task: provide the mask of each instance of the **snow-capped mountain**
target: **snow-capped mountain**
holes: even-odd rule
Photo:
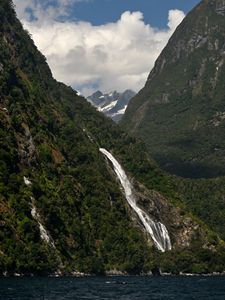
[[[125,92],[121,93],[115,91],[108,94],[106,93],[104,94],[100,91],[94,92],[91,96],[87,97],[88,101],[92,103],[97,109],[113,119],[115,122],[119,122],[125,112],[125,111],[130,100],[130,99],[136,95],[132,90],[126,90]]]

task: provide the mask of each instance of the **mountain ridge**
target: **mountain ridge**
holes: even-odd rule
[[[186,17],[176,30],[157,60],[153,69],[150,73],[144,88],[131,101],[122,120],[121,124],[131,132],[134,132],[141,136],[148,146],[149,151],[159,165],[168,171],[183,177],[214,177],[225,174],[223,154],[225,147],[223,139],[224,86],[223,82],[224,72],[224,55],[225,51],[224,38],[224,0],[216,1],[201,1]]]
[[[135,93],[131,90],[128,89],[123,92],[119,93],[115,91],[108,93],[104,93],[104,94],[100,91],[98,91],[87,97],[87,100],[93,104],[98,110],[99,111],[103,112],[106,116],[108,116],[113,119],[117,124],[121,119],[126,110],[128,104],[131,98],[135,97]]]
[[[126,133],[116,124],[93,107],[72,89],[54,79],[44,57],[37,49],[32,40],[16,18],[11,1],[3,0],[0,3],[0,20],[2,25],[0,29],[0,108],[0,249],[0,275],[27,274],[44,275],[57,273],[61,275],[82,273],[103,274],[114,269],[131,274],[147,273],[157,268],[167,272],[177,273],[181,272],[208,273],[215,270],[224,271],[224,241],[204,223],[193,215],[186,206],[171,177],[159,169],[154,161],[147,155],[144,144],[138,139]],[[137,216],[128,204],[111,164],[100,152],[100,147],[108,150],[124,169],[131,183],[140,208],[156,222],[160,222],[168,228],[173,249],[164,253],[159,253]]]

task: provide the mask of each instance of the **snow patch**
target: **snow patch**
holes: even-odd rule
[[[104,107],[102,107],[98,108],[98,111],[102,112],[106,112],[110,110],[115,107],[118,101],[118,100],[111,102],[110,104]]]
[[[125,107],[117,111],[116,113],[112,114],[112,117],[119,115],[120,115],[124,114],[126,110],[128,105],[125,106]]]

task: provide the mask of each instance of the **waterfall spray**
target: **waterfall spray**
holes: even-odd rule
[[[154,222],[148,215],[145,211],[138,207],[136,198],[132,191],[132,185],[127,176],[125,172],[122,168],[118,161],[114,158],[112,154],[103,148],[99,148],[100,152],[104,154],[112,163],[116,174],[124,190],[126,198],[128,202],[131,207],[137,214],[139,218],[144,226],[146,230],[150,235],[157,249],[163,252],[172,248],[170,238],[167,229],[164,224],[158,222]]]

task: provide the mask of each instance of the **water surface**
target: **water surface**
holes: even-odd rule
[[[40,278],[36,277],[30,278],[0,278],[0,299],[27,300],[33,299],[50,300],[62,300],[66,299],[83,300],[94,300],[98,299],[105,300],[131,300],[135,299],[142,300],[159,300],[163,299],[170,300],[174,299],[183,300],[189,300],[193,299],[202,300],[225,300],[225,277],[154,277],[134,277],[104,277],[74,278],[69,277],[61,278]]]

